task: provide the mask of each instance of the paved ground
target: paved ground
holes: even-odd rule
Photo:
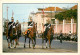
[[[19,46],[17,46],[17,48],[11,48],[11,49],[6,48],[9,46],[7,46],[8,44],[7,44],[7,41],[6,41],[5,36],[3,37],[3,52],[19,52],[20,53],[26,52],[26,53],[33,53],[34,51],[35,53],[50,53],[51,52],[52,53],[53,52],[53,53],[57,53],[60,52],[61,53],[61,52],[69,52],[69,53],[72,53],[73,52],[73,53],[76,53],[77,52],[77,42],[72,42],[72,41],[63,41],[63,43],[62,44],[59,42],[59,40],[54,40],[52,41],[52,45],[51,46],[53,47],[51,49],[48,48],[46,49],[44,45],[44,49],[42,49],[42,40],[41,39],[37,39],[37,41],[36,41],[37,43],[36,43],[36,46],[35,49],[31,48],[28,47],[28,38],[26,43],[26,48],[23,47],[24,46],[24,37],[21,37],[19,41],[20,42],[20,45]],[[33,46],[31,45],[31,47]],[[45,45],[45,44],[44,44]]]

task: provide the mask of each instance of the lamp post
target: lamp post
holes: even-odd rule
[[[24,24],[25,22],[23,17],[23,19],[23,34],[24,32]]]
[[[44,7],[42,11],[43,17],[43,33],[44,31]]]
[[[8,37],[8,9],[9,7],[7,5],[7,31],[6,35],[7,33],[7,39]]]

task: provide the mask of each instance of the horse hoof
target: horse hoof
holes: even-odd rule
[[[35,47],[32,48],[35,49]]]
[[[11,48],[9,47],[8,47],[9,49]]]
[[[44,49],[43,46],[42,49]]]
[[[31,48],[30,46],[29,48]]]
[[[19,43],[16,44],[19,46]]]
[[[16,48],[15,46],[14,48]]]
[[[34,50],[34,47],[33,48]]]
[[[24,47],[25,49],[25,46]]]
[[[12,46],[11,48],[13,48]]]
[[[49,47],[50,49],[52,48],[50,47]]]

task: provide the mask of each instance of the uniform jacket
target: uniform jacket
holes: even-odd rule
[[[15,27],[15,22],[9,22],[8,25],[8,31],[10,32],[13,27],[14,25]]]
[[[45,27],[47,28],[51,27],[51,24],[47,23],[43,26],[47,26]]]
[[[28,22],[28,26],[33,26],[33,22]]]

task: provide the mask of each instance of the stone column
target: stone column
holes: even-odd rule
[[[73,33],[73,27],[74,19],[71,19],[71,33]]]
[[[56,34],[57,32],[57,26],[58,22],[56,18],[55,20],[56,26]]]
[[[65,20],[63,20],[63,34],[64,32],[65,24]]]

